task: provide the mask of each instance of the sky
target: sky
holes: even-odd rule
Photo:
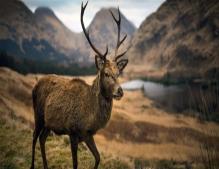
[[[119,5],[120,10],[127,18],[129,20],[137,27],[139,27],[143,20],[149,15],[153,12],[155,12],[157,9],[165,0],[89,0],[84,16],[84,21],[86,26],[87,24],[87,27],[92,20],[94,16],[101,8],[112,7],[118,7]],[[80,16],[81,4],[82,0],[21,0],[34,12],[37,7],[42,7],[42,6],[51,8],[59,19],[71,30],[75,32],[80,32],[82,31],[80,21]],[[84,0],[84,3],[86,3],[86,0]]]

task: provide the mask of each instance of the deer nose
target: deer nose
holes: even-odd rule
[[[120,86],[118,89],[118,95],[123,96],[123,90]]]

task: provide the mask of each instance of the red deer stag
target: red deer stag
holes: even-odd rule
[[[109,60],[106,57],[108,53],[108,47],[106,47],[106,51],[103,55],[92,43],[89,36],[89,32],[85,28],[83,21],[84,12],[88,2],[84,6],[82,1],[81,12],[81,23],[85,36],[94,52],[96,53],[95,58],[95,62],[98,73],[92,85],[86,84],[83,80],[77,79],[68,79],[53,75],[46,76],[39,80],[32,92],[33,103],[35,122],[35,129],[33,134],[32,153],[32,160],[31,169],[34,169],[35,146],[38,138],[39,137],[40,146],[44,169],[48,169],[45,150],[45,145],[46,139],[50,131],[52,131],[59,135],[69,135],[70,139],[73,164],[73,168],[76,169],[78,165],[77,160],[77,155],[78,143],[84,141],[94,156],[95,158],[95,164],[94,169],[97,169],[100,161],[100,156],[95,144],[93,136],[97,131],[105,126],[110,119],[113,101],[113,99],[121,99],[123,95],[123,91],[117,79],[129,61],[126,59],[120,59],[125,53],[117,55],[119,46],[125,41],[126,36],[120,41],[120,28],[121,18],[119,8],[118,11],[118,20],[110,10],[112,16],[116,23],[118,28],[118,36],[114,59]]]

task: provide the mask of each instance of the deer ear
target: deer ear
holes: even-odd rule
[[[104,59],[103,59],[100,57],[96,55],[95,56],[95,64],[97,69],[100,70],[103,68],[104,64]]]
[[[124,68],[125,68],[128,63],[128,59],[123,59],[118,62],[117,63],[118,68],[120,72],[122,72]]]

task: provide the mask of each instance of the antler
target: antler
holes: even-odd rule
[[[127,52],[127,50],[121,54],[119,55],[117,55],[118,51],[118,50],[120,46],[124,41],[126,39],[127,35],[125,35],[122,39],[121,41],[120,38],[121,24],[121,16],[119,8],[118,9],[118,14],[119,16],[117,20],[116,18],[111,10],[110,11],[111,14],[113,18],[117,25],[118,31],[117,43],[115,51],[115,61],[116,61],[121,57]]]
[[[88,41],[91,47],[99,57],[104,58],[102,59],[106,60],[106,56],[108,52],[108,46],[106,46],[106,50],[104,54],[101,53],[92,43],[89,36],[89,30],[87,31],[84,25],[83,18],[84,12],[88,3],[88,0],[84,6],[82,1],[81,10],[81,22],[82,28],[86,38]]]

